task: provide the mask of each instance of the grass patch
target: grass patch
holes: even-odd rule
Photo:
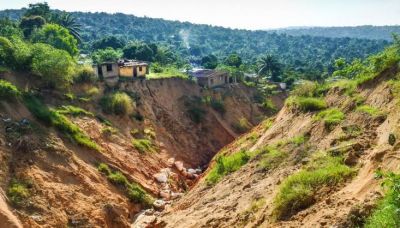
[[[266,99],[262,102],[261,106],[264,110],[274,112],[278,109],[276,107],[273,103],[272,100],[267,98],[268,99]]]
[[[127,94],[123,92],[115,92],[117,93],[110,94],[103,97],[100,102],[103,112],[108,113],[106,114],[125,115],[129,115],[133,113],[134,107],[134,102],[131,97]]]
[[[242,150],[242,151],[227,156],[221,155],[216,158],[216,163],[215,165],[209,173],[206,178],[206,182],[211,185],[215,184],[224,176],[228,174],[236,171],[239,169],[249,161],[250,157],[247,153],[247,152]]]
[[[101,151],[99,146],[93,141],[75,124],[68,119],[65,115],[61,113],[56,110],[50,109],[35,97],[31,95],[24,95],[24,102],[26,106],[29,110],[36,118],[45,123],[53,126],[66,135],[74,140],[77,144],[97,151]]]
[[[378,207],[368,219],[367,219],[365,227],[368,228],[394,227],[400,227],[400,174],[389,173],[384,175],[385,177],[383,184],[386,190],[384,198],[378,203]]]
[[[329,85],[331,89],[332,88],[338,88],[342,90],[347,96],[353,96],[357,89],[357,83],[355,80],[343,79],[342,80],[336,81]]]
[[[13,179],[10,183],[8,188],[7,191],[7,195],[11,202],[16,205],[21,205],[30,195],[29,187],[27,183]]]
[[[306,97],[302,97],[292,96],[287,99],[286,103],[289,107],[293,107],[305,112],[312,111],[318,111],[327,108],[327,104],[326,103],[322,98]]]
[[[129,199],[133,201],[135,203],[139,203],[147,207],[151,206],[154,201],[153,197],[148,194],[141,186],[136,183],[132,182],[129,182],[128,180],[121,172],[117,171],[112,171],[107,164],[101,162],[98,166],[98,171],[106,175],[108,180],[112,183],[119,186],[123,188]]]
[[[273,204],[273,217],[278,220],[285,219],[303,209],[307,208],[315,202],[315,196],[320,189],[325,186],[333,186],[344,181],[355,173],[353,169],[345,165],[341,156],[334,157],[324,153],[325,154],[320,154],[314,157],[308,166],[304,168],[300,171],[288,177],[280,186],[279,191],[275,197]]]
[[[334,126],[340,123],[344,120],[345,116],[343,112],[336,108],[332,108],[325,110],[318,113],[315,118],[317,120],[322,120],[327,128],[330,129]]]
[[[371,117],[375,117],[384,116],[384,113],[375,107],[374,107],[367,105],[363,105],[358,107],[357,106],[356,111],[363,113],[365,113],[371,116]]]
[[[74,106],[70,105],[66,105],[68,106],[62,106],[56,110],[61,114],[68,114],[74,116],[87,116],[94,117],[94,114],[79,107]]]
[[[21,95],[21,94],[17,87],[11,83],[7,81],[3,80],[0,80],[0,99],[10,100],[15,99]]]
[[[259,165],[263,170],[272,170],[276,168],[288,157],[288,153],[280,150],[275,146],[267,146],[263,148],[261,152],[262,156],[260,160]]]
[[[139,151],[139,153],[143,153],[141,154],[148,153],[155,153],[156,151],[155,147],[154,146],[150,140],[146,139],[133,139],[132,142],[133,147]]]

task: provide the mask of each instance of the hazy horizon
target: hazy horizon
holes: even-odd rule
[[[221,0],[217,2],[210,0],[206,0],[199,2],[192,0],[175,0],[165,1],[149,0],[142,2],[135,0],[117,0],[112,2],[105,0],[87,0],[83,1],[75,0],[71,0],[67,2],[60,0],[47,0],[48,3],[52,9],[71,11],[116,13],[122,13],[140,16],[170,20],[187,21],[193,23],[227,27],[232,28],[256,30],[260,29],[262,30],[284,28],[309,27],[341,27],[371,25],[375,26],[392,25],[400,25],[400,5],[397,0],[346,0],[348,1],[340,0],[333,1],[321,0],[284,0],[277,2],[269,0],[258,0],[238,1]],[[30,3],[43,2],[39,0],[16,0],[12,2],[0,2],[0,9],[19,9],[25,7]],[[141,7],[134,7],[138,1]]]

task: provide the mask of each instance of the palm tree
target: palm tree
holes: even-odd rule
[[[282,70],[281,67],[281,65],[277,59],[272,55],[269,54],[260,58],[259,63],[259,67],[258,74],[262,76],[265,76],[269,78],[273,81],[278,81]]]
[[[70,14],[68,13],[63,12],[65,13],[60,13],[54,14],[53,18],[52,19],[53,22],[58,24],[68,29],[72,36],[80,42],[82,41],[80,34],[81,30],[81,25],[75,20],[77,19]]]

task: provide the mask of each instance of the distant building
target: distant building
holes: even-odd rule
[[[100,64],[92,65],[96,76],[101,79],[124,78],[145,78],[149,71],[149,65],[147,62],[132,60],[120,60],[116,62],[105,62]]]
[[[217,70],[203,69],[197,69],[192,71],[191,72],[190,70],[189,75],[195,78],[196,78],[197,82],[200,86],[205,87],[211,88],[214,87],[221,86],[232,83],[236,83],[236,78],[230,76],[228,72],[224,71]]]

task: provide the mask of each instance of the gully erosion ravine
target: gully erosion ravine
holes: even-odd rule
[[[167,202],[180,196],[196,182],[197,178],[217,151],[232,141],[240,134],[233,126],[241,119],[247,119],[251,128],[268,115],[260,110],[253,100],[256,90],[237,84],[213,90],[203,90],[194,83],[180,79],[163,79],[128,82],[122,82],[115,88],[108,88],[101,83],[95,85],[100,91],[88,100],[76,99],[66,99],[64,94],[56,91],[38,90],[35,95],[46,107],[56,110],[63,106],[70,105],[82,108],[90,113],[76,115],[62,114],[69,122],[100,147],[99,151],[85,148],[74,143],[69,136],[50,123],[40,120],[27,107],[27,102],[21,99],[0,102],[0,187],[6,194],[10,188],[22,185],[26,190],[24,197],[16,201],[3,193],[0,202],[0,218],[6,217],[0,221],[0,227],[43,227],[72,226],[129,227],[134,219],[148,204],[147,197],[156,200],[151,206],[161,210]],[[110,115],[103,112],[99,104],[102,97],[113,91],[123,91],[136,99],[135,117]],[[21,88],[28,89],[34,86],[28,79],[29,75],[18,75],[7,73],[0,76]],[[225,108],[224,115],[214,110],[210,104],[198,100],[221,100]],[[94,85],[78,85],[71,89],[79,98]],[[144,148],[155,152],[141,152],[139,148],[132,143],[142,139],[147,139]],[[195,111],[202,110],[202,119],[196,123],[190,115],[189,110]],[[278,109],[283,102],[284,95],[278,95],[272,98]]]

